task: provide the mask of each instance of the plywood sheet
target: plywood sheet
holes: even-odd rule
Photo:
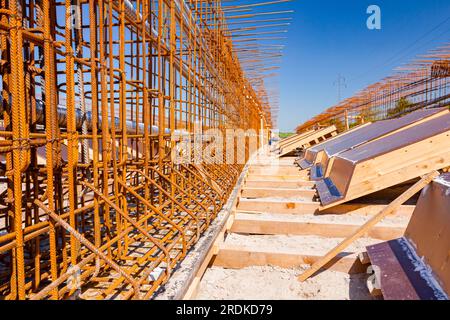
[[[423,257],[426,264],[430,266],[440,284],[447,293],[450,294],[450,174],[444,174],[429,186],[423,190],[409,224],[405,233],[405,237],[414,245],[418,256]]]
[[[367,247],[367,252],[369,256],[372,266],[377,269],[376,274],[379,280],[382,293],[385,300],[433,300],[444,299],[445,295],[440,288],[433,287],[431,283],[432,279],[425,277],[421,271],[425,266],[409,244],[408,240],[404,238],[397,239]]]
[[[442,113],[442,115],[448,114],[447,108],[437,108],[433,109],[419,110],[399,118],[381,121],[376,122],[359,130],[347,135],[342,139],[338,139],[329,145],[325,145],[324,150],[327,154],[329,158],[346,150],[353,148],[393,132],[425,119]]]
[[[450,165],[450,112],[445,114],[376,140],[344,152],[332,158],[324,177],[329,178],[343,197],[339,200],[333,201],[325,193],[323,197],[319,191],[322,204],[324,208],[358,198],[416,178],[433,170],[440,170]]]
[[[376,140],[339,154],[338,158],[341,158],[356,163],[364,161],[404,147],[425,139],[432,137],[450,130],[450,113],[446,113],[445,115],[419,124],[389,136]]]

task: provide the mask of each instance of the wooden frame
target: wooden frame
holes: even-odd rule
[[[390,136],[407,129],[431,120],[445,115],[449,113],[448,108],[437,108],[435,109],[428,109],[415,111],[400,118],[380,121],[373,123],[368,126],[364,126],[341,137],[337,137],[331,141],[327,141],[319,146],[311,148],[305,153],[305,160],[301,162],[301,169],[311,168],[311,180],[320,180],[325,176],[329,175],[333,158],[341,153],[358,147],[368,143],[374,141]]]
[[[386,217],[391,214],[400,206],[430,183],[435,178],[440,174],[436,170],[428,173],[417,182],[385,208],[360,227],[352,234],[331,250],[322,258],[313,264],[310,269],[307,270],[299,276],[299,280],[303,282],[314,274],[331,261],[352,243],[359,238],[363,236],[372,228]]]
[[[322,152],[327,146],[335,142],[336,140],[341,139],[350,134],[358,130],[368,126],[372,124],[372,122],[367,122],[367,123],[357,126],[347,131],[343,132],[339,134],[334,137],[322,142],[319,144],[311,147],[306,150],[304,157],[299,158],[294,162],[303,170],[310,169],[315,163],[320,161]]]
[[[305,135],[300,136],[299,139],[292,141],[289,143],[280,147],[280,152],[279,156],[281,157],[289,154],[297,149],[302,147],[307,148],[313,145],[318,144],[323,141],[333,137],[337,135],[337,129],[334,125],[329,127],[318,130]]]
[[[330,238],[344,238],[350,235],[358,229],[359,224],[350,224],[323,222],[313,222],[297,221],[291,218],[286,219],[284,215],[279,215],[267,217],[262,217],[256,214],[249,214],[237,213],[230,231],[234,233],[248,234],[267,235],[313,235]],[[366,236],[374,239],[385,240],[392,240],[402,236],[405,231],[405,227],[385,226],[376,226],[367,232]]]
[[[390,187],[418,177],[425,174],[431,170],[439,170],[450,166],[450,112],[446,114],[393,134],[342,153],[335,157],[331,164],[330,174],[316,184],[322,206],[322,210]]]
[[[422,191],[416,207],[403,237],[376,245],[367,247],[368,256],[375,272],[376,284],[386,300],[447,299],[450,292],[450,261],[448,257],[450,250],[450,173],[442,175]]]
[[[278,147],[281,148],[293,142],[294,141],[301,139],[315,131],[313,130],[311,131],[307,131],[300,134],[295,134],[287,138],[280,141],[279,140]]]
[[[298,252],[293,249],[280,248],[279,250],[268,249],[252,246],[241,246],[229,245],[225,240],[228,233],[254,234],[316,235],[326,237],[343,237],[353,232],[359,226],[350,224],[316,223],[288,221],[293,219],[304,220],[303,218],[294,216],[288,217],[283,213],[292,214],[352,214],[366,216],[372,215],[387,207],[383,205],[357,204],[344,204],[319,213],[320,203],[311,201],[294,203],[290,202],[288,198],[279,201],[263,199],[257,199],[251,200],[242,198],[253,187],[248,187],[249,183],[268,183],[271,187],[275,183],[279,183],[278,188],[281,196],[287,184],[314,185],[308,181],[278,181],[274,180],[258,181],[249,181],[247,176],[246,186],[240,188],[240,198],[234,202],[232,212],[216,237],[202,254],[205,260],[199,261],[182,290],[184,299],[191,299],[195,297],[200,282],[208,267],[215,266],[229,268],[240,268],[257,265],[276,265],[282,267],[294,267],[300,264],[312,264],[320,260],[321,256],[310,252]],[[339,255],[326,265],[329,269],[349,273],[357,273],[364,272],[365,267],[360,261],[356,252],[351,254],[347,253]],[[404,232],[404,228],[392,226],[380,226],[372,230],[368,235],[376,239],[385,240],[392,239]],[[394,213],[409,218],[415,206],[399,206]],[[269,218],[259,215],[264,211],[272,213]],[[271,188],[270,193],[275,192],[276,188]],[[251,170],[246,170],[247,174]],[[305,190],[311,192],[315,190]]]

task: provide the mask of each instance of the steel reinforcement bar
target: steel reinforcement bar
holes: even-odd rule
[[[270,128],[268,108],[247,80],[235,54],[220,1],[206,0],[65,0],[0,0],[0,122],[0,299],[149,299],[160,288],[214,219],[227,199],[243,167],[237,160],[227,162],[224,154],[211,163],[194,161],[179,163],[173,160],[177,144],[172,134],[182,132],[191,139],[211,128],[223,134],[230,129],[250,130],[260,146],[263,130]],[[244,158],[250,158],[250,135],[244,138]],[[200,143],[200,152],[210,147],[211,139]],[[233,137],[232,154],[240,153]],[[223,139],[223,146],[226,150],[231,140]]]
[[[450,44],[445,45],[430,51],[430,53],[414,60],[409,64],[398,69],[394,74],[368,86],[353,96],[328,109],[297,127],[296,132],[300,133],[318,127],[327,126],[335,124],[340,132],[345,131],[350,127],[364,123],[396,117],[415,110],[426,108],[449,106],[450,100]]]

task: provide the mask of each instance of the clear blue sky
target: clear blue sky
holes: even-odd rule
[[[443,0],[296,0],[292,3],[275,5],[265,8],[269,10],[285,10],[291,8],[296,10],[289,31],[279,80],[280,100],[279,127],[281,131],[291,131],[299,124],[335,104],[338,98],[337,87],[333,85],[339,74],[346,78],[347,88],[342,89],[342,98],[349,97],[369,84],[375,82],[392,73],[392,69],[408,61],[415,56],[445,43],[450,38],[450,0]],[[376,4],[381,8],[382,18],[382,30],[368,30],[366,26],[367,15],[366,10],[370,4]]]

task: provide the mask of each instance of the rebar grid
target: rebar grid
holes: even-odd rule
[[[296,131],[300,133],[318,126],[327,126],[331,124],[337,125],[339,131],[344,131],[353,125],[357,125],[365,122],[381,120],[401,115],[405,112],[425,108],[448,106],[450,101],[450,45],[446,44],[413,61],[409,64],[397,69],[396,73],[374,84],[370,85],[351,97],[330,108],[297,127]],[[407,110],[398,109],[400,103],[407,104]]]
[[[170,137],[177,131],[187,132],[193,137],[195,125],[202,131],[213,128],[223,132],[229,129],[253,129],[262,140],[261,130],[270,128],[268,109],[247,80],[233,49],[220,1],[206,0],[139,0],[135,1],[123,0],[0,0],[0,49],[1,117],[3,124],[0,133],[1,181],[0,226],[0,298],[5,299],[147,299],[152,297],[218,214],[229,195],[243,167],[238,163],[177,164],[171,159],[176,142]],[[249,140],[245,139],[245,158],[250,156]]]

